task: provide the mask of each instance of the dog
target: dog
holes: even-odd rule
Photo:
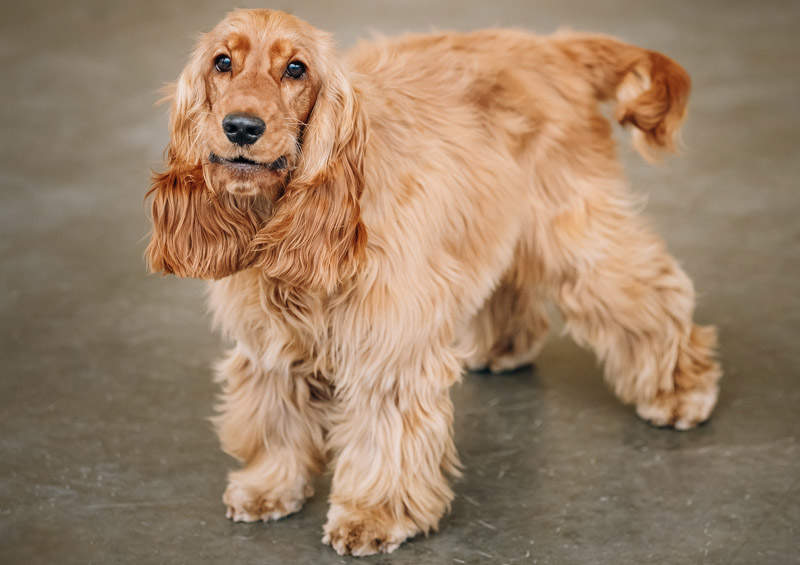
[[[236,343],[217,369],[223,392],[215,423],[223,449],[244,464],[230,474],[223,500],[234,521],[273,520],[297,512],[312,493],[313,478],[330,464],[334,470],[323,540],[341,554],[364,555],[392,551],[413,535],[434,531],[454,496],[447,480],[461,472],[453,437],[453,408],[448,391],[466,368],[506,371],[532,362],[549,329],[545,303],[555,302],[572,337],[597,353],[614,394],[654,425],[686,430],[708,419],[715,404],[721,370],[715,354],[716,329],[693,323],[693,283],[638,214],[637,200],[624,181],[609,123],[599,108],[602,101],[615,102],[614,119],[632,129],[635,148],[651,160],[672,149],[686,110],[691,81],[685,70],[667,56],[600,35],[560,32],[546,38],[511,29],[417,35],[359,43],[345,58],[336,54],[331,36],[288,14],[264,10],[233,11],[200,41],[173,89],[166,172],[155,174],[151,190],[153,231],[146,253],[151,271],[212,280],[208,297],[215,324]]]

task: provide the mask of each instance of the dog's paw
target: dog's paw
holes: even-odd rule
[[[420,532],[412,523],[394,523],[387,519],[383,513],[377,512],[357,512],[347,513],[341,507],[333,506],[328,514],[328,521],[324,527],[323,543],[331,545],[339,555],[367,556],[379,553],[391,553],[405,540]]]
[[[659,393],[653,400],[637,402],[637,414],[645,420],[656,426],[663,427],[673,427],[677,430],[688,430],[705,421],[709,418],[717,400],[718,394],[718,386],[714,386],[704,389],[697,389],[667,393]]]
[[[488,369],[492,374],[497,374],[509,372],[526,367],[530,367],[533,363],[539,352],[538,348],[522,355],[518,354],[511,354],[501,355],[494,358],[489,362]]]
[[[511,372],[526,367],[532,366],[537,352],[531,352],[530,354],[522,355],[512,354],[502,355],[486,360],[471,360],[465,364],[466,371],[477,372],[489,372],[493,374],[499,374]]]
[[[482,372],[487,370],[493,374],[506,373],[533,365],[545,342],[546,331],[540,337],[525,344],[524,348],[507,347],[502,350],[494,350],[484,355],[474,355],[466,360],[465,367],[468,371]]]
[[[236,522],[248,522],[277,520],[299,511],[307,498],[313,495],[313,488],[303,480],[291,485],[282,485],[278,487],[259,487],[237,479],[233,473],[223,497],[223,501],[227,508],[226,516]]]

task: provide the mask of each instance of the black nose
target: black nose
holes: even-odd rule
[[[250,145],[256,142],[265,131],[265,122],[258,117],[246,114],[228,114],[222,121],[223,130],[230,141],[238,145]]]

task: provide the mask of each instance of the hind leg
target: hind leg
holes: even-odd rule
[[[695,299],[692,282],[666,250],[662,241],[647,229],[624,200],[601,196],[592,200],[587,199],[579,209],[564,213],[551,223],[546,256],[551,260],[555,296],[566,321],[566,327],[579,343],[591,346],[604,363],[606,378],[622,401],[635,404],[641,417],[657,425],[688,429],[708,418],[716,402],[721,369],[715,359],[716,333],[714,327],[697,325],[692,321]]]
[[[494,373],[509,371],[532,363],[540,351],[545,341],[549,326],[548,318],[543,297],[532,289],[533,284],[518,285],[511,281],[504,281],[473,318],[462,333],[459,344],[469,352],[465,365],[468,370],[481,370],[488,369]]]

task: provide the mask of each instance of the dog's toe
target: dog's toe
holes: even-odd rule
[[[704,389],[699,389],[684,391],[677,391],[670,393],[660,393],[653,399],[637,403],[637,415],[654,425],[660,427],[671,427],[681,431],[688,430],[705,421],[709,418],[716,403],[718,392],[718,387],[714,386]]]
[[[402,542],[418,533],[418,529],[413,524],[395,523],[386,520],[384,516],[378,513],[360,512],[346,514],[333,511],[329,516],[328,522],[324,528],[323,543],[331,545],[339,555],[367,556],[379,553],[390,553],[399,547]]]
[[[274,490],[261,490],[231,482],[223,495],[223,501],[227,507],[226,516],[236,522],[248,522],[277,520],[297,512],[301,509],[305,499],[313,494],[313,490],[309,485],[300,492],[296,492],[296,488],[281,492]]]

